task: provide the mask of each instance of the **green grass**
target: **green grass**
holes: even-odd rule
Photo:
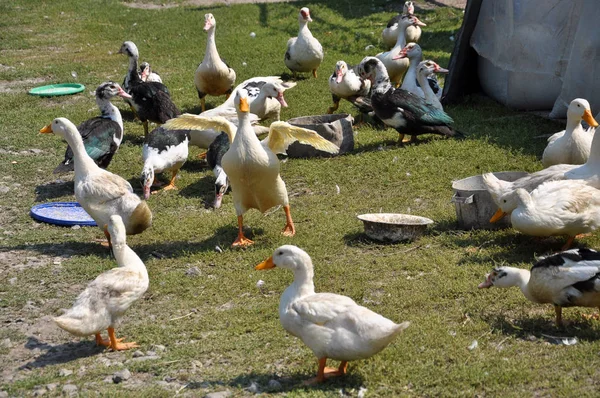
[[[115,264],[108,252],[92,240],[102,235],[95,227],[73,230],[32,222],[27,211],[38,202],[73,199],[71,182],[57,182],[52,170],[62,160],[65,144],[54,136],[41,136],[36,132],[55,117],[66,117],[78,123],[98,113],[91,93],[98,84],[109,79],[122,82],[128,60],[116,53],[124,39],[137,43],[141,57],[160,72],[177,105],[185,111],[198,113],[199,107],[192,76],[204,53],[203,14],[212,11],[218,23],[216,38],[219,52],[237,72],[239,82],[252,76],[288,73],[282,61],[286,40],[297,32],[298,3],[202,7],[182,6],[160,10],[128,8],[118,2],[66,1],[38,2],[20,1],[1,3],[2,64],[0,68],[0,185],[10,188],[0,198],[0,342],[10,339],[12,347],[0,346],[3,370],[14,370],[15,379],[0,378],[0,388],[18,397],[49,383],[75,383],[83,393],[113,396],[173,396],[176,391],[193,396],[229,388],[235,395],[251,394],[244,389],[256,381],[263,392],[289,396],[338,396],[340,389],[355,397],[363,386],[369,396],[528,396],[595,395],[598,385],[599,324],[579,317],[590,310],[572,309],[564,311],[569,324],[564,331],[553,328],[553,309],[528,303],[518,290],[477,290],[486,272],[499,263],[527,268],[537,255],[560,248],[560,238],[538,242],[512,231],[457,231],[450,181],[489,171],[510,170],[538,171],[544,141],[532,137],[560,130],[561,124],[509,110],[484,97],[474,96],[446,109],[469,139],[461,141],[432,138],[417,146],[397,147],[397,132],[360,128],[354,153],[333,159],[289,160],[281,165],[298,233],[292,240],[280,235],[284,222],[282,210],[264,216],[252,210],[244,219],[255,245],[247,250],[229,249],[237,233],[230,193],[219,211],[206,210],[203,203],[213,196],[213,174],[195,157],[200,151],[194,148],[178,182],[179,190],[153,196],[149,201],[155,224],[141,235],[128,238],[130,246],[145,260],[151,279],[149,292],[129,310],[119,331],[147,351],[156,343],[168,347],[159,360],[124,364],[133,374],[131,381],[118,385],[102,381],[120,368],[119,363],[106,367],[98,359],[126,362],[134,353],[100,353],[52,325],[43,321],[68,306],[88,282]],[[282,270],[259,272],[252,269],[278,246],[290,243],[303,247],[314,258],[317,290],[343,294],[396,321],[411,320],[412,326],[384,351],[370,359],[351,363],[348,376],[311,389],[300,384],[316,372],[316,358],[299,340],[287,335],[278,322],[277,308],[280,294],[293,278]],[[366,54],[369,43],[380,49],[380,31],[394,12],[381,0],[307,3],[314,21],[309,27],[327,50],[317,79],[304,79],[285,95],[290,106],[282,112],[282,119],[324,113],[331,102],[326,81],[338,59],[357,64]],[[437,221],[427,236],[412,244],[378,245],[364,238],[357,214],[381,211],[419,214]],[[427,26],[421,41],[426,56],[446,66],[454,44],[449,39],[459,28],[463,11],[443,8],[420,13]],[[133,122],[124,103],[116,101],[125,117],[125,140],[109,169],[139,186],[143,127]],[[75,81],[86,84],[86,92],[75,96],[44,99],[25,94],[33,85]],[[578,336],[578,344],[569,347],[548,344],[542,335]],[[272,378],[282,383],[283,391],[272,391],[266,386]],[[27,256],[41,259],[37,267],[17,267],[28,262]],[[580,240],[581,245],[598,246],[597,236]],[[59,377],[62,367],[76,371],[73,376]],[[201,275],[192,278],[184,273],[197,266]],[[348,103],[342,102],[340,111],[356,113]],[[263,292],[255,287],[259,278],[267,282]],[[224,99],[207,97],[212,107]],[[19,153],[33,148],[43,149],[41,153]],[[467,348],[475,339],[480,345],[471,351]],[[60,353],[76,358],[60,362]],[[159,385],[167,376],[168,386]]]

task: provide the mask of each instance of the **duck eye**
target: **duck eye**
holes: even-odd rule
[[[278,254],[279,255],[283,255],[283,251],[279,251]]]

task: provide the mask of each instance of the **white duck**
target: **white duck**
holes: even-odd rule
[[[152,70],[148,62],[142,62],[140,65],[140,78],[145,82],[155,82],[162,83],[162,80],[159,74]]]
[[[535,303],[551,303],[555,306],[556,320],[556,326],[562,326],[562,307],[580,306],[585,307],[600,307],[600,253],[589,249],[574,249],[542,258],[534,264],[530,271],[506,266],[497,268],[486,276],[486,281],[480,284],[478,288],[488,288],[493,286],[501,288],[519,287],[526,298]]]
[[[522,187],[500,197],[501,204],[495,215],[491,218],[490,222],[497,221],[507,214],[511,214],[511,221],[513,228],[525,234],[540,237],[559,235],[568,235],[568,240],[562,250],[570,248],[576,236],[594,231],[600,226],[600,190],[590,186],[584,180],[562,180],[545,182],[529,193]]]
[[[216,20],[212,14],[208,13],[205,16],[205,24],[203,29],[208,32],[205,55],[203,61],[198,67],[195,73],[194,80],[195,84],[201,104],[202,112],[206,111],[205,100],[206,95],[219,96],[224,95],[228,95],[232,92],[236,77],[235,71],[226,64],[220,57],[216,48],[215,35]]]
[[[159,191],[177,189],[175,185],[175,180],[180,169],[186,161],[188,157],[190,134],[188,130],[178,130],[172,131],[159,126],[151,132],[145,140],[142,151],[144,164],[140,179],[142,183],[144,199],[149,199],[151,187],[155,182],[155,173],[160,173],[165,171],[169,171],[173,174],[169,184]],[[159,192],[154,190],[153,194]]]
[[[398,34],[396,44],[390,51],[377,54],[376,56],[384,65],[388,73],[391,82],[395,83],[398,87],[402,79],[409,66],[409,60],[405,58],[394,59],[394,56],[398,55],[405,46],[406,45],[405,32],[406,27],[413,25],[416,26],[427,26],[423,23],[415,16],[409,16],[403,15],[398,22]]]
[[[438,109],[443,110],[443,107],[441,103],[439,98],[428,83],[431,81],[430,77],[435,73],[448,73],[449,70],[441,67],[433,61],[429,60],[424,61],[420,62],[417,68],[417,80],[423,89],[424,95],[425,100],[431,104]],[[441,93],[441,90],[438,91]]]
[[[111,215],[119,215],[123,220],[128,235],[139,234],[149,227],[152,222],[152,214],[147,204],[136,195],[128,181],[119,176],[97,166],[90,156],[86,152],[82,139],[75,125],[66,118],[55,118],[51,124],[40,130],[41,133],[54,133],[65,139],[73,151],[75,161],[74,168],[75,174],[74,179],[75,197],[79,203],[96,222],[110,242],[110,238],[107,227]]]
[[[284,59],[285,65],[292,71],[295,79],[297,72],[308,72],[312,71],[313,76],[317,79],[317,70],[323,60],[324,56],[323,50],[320,43],[312,34],[308,28],[308,22],[312,22],[309,9],[303,6],[300,11],[298,18],[300,29],[297,37],[290,38],[287,43],[287,47]]]
[[[280,323],[286,331],[302,340],[315,354],[319,362],[317,376],[306,383],[324,382],[327,377],[346,375],[348,361],[369,358],[382,350],[395,339],[398,334],[409,326],[410,322],[396,323],[358,304],[348,297],[331,293],[315,293],[313,265],[310,256],[303,250],[293,245],[285,245],[276,249],[272,256],[254,268],[258,270],[270,269],[277,266],[294,272],[294,281],[282,294],[279,306]],[[342,361],[338,368],[326,368],[327,358]]]
[[[437,78],[433,75],[428,79],[425,80],[425,85],[421,85],[421,83],[418,79],[418,74],[417,72],[419,64],[423,61],[423,56],[421,47],[415,43],[408,43],[400,52],[400,53],[392,58],[395,59],[409,58],[409,66],[403,79],[401,88],[421,97],[426,99],[424,90],[426,90],[428,86],[439,100],[442,94],[442,88],[438,85]]]
[[[361,101],[356,102],[358,98],[369,99],[371,84],[370,80],[359,77],[354,68],[349,68],[346,62],[341,60],[336,63],[335,69],[329,80],[329,88],[332,95],[333,105],[327,109],[327,113],[330,114],[336,111],[342,98],[347,100],[363,111],[370,111],[373,109],[369,106],[365,107]]]
[[[288,146],[296,141],[313,146],[317,149],[331,153],[337,153],[339,148],[313,131],[294,126],[284,122],[275,122],[271,124],[268,136],[260,142],[249,120],[249,106],[247,102],[247,90],[241,89],[236,92],[235,101],[239,119],[238,128],[223,118],[203,118],[202,116],[188,115],[169,121],[169,126],[186,129],[192,126],[211,127],[227,133],[230,137],[231,145],[222,158],[222,167],[229,179],[235,208],[238,218],[238,236],[232,246],[246,246],[254,243],[243,235],[243,214],[252,207],[262,212],[281,204],[286,216],[286,225],[283,231],[284,236],[294,236],[295,228],[291,215],[286,187],[279,174],[280,166],[277,154],[285,154]]]
[[[400,14],[392,18],[382,32],[382,39],[386,48],[391,48],[395,45],[398,35],[398,22],[403,15],[413,16],[414,12],[414,5],[412,1],[405,1],[403,8],[403,14]],[[417,25],[410,25],[405,30],[405,37],[407,42],[418,42],[421,36],[421,28]]]
[[[580,98],[575,98],[570,104],[567,110],[567,122],[566,129],[551,136],[548,140],[548,144],[543,153],[542,158],[543,167],[547,167],[558,164],[582,164],[586,162],[589,157],[592,142],[595,130],[598,124],[591,114],[590,106],[588,101]],[[582,119],[591,126],[587,129],[584,129],[581,124]]]
[[[101,274],[93,281],[87,287],[77,298],[72,308],[62,315],[53,319],[59,327],[77,336],[84,336],[95,335],[97,345],[109,347],[113,350],[124,350],[139,347],[135,342],[122,343],[123,338],[117,339],[115,335],[115,327],[124,313],[133,303],[141,298],[148,288],[149,284],[149,279],[146,267],[137,254],[127,245],[125,226],[120,216],[114,215],[109,218],[108,230],[112,239],[112,251],[118,266]],[[106,328],[108,332],[109,340],[103,340],[101,333]]]

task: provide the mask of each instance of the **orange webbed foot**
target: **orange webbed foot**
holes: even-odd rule
[[[238,238],[232,243],[232,247],[246,247],[251,245],[255,242],[249,239],[244,236],[238,236]]]

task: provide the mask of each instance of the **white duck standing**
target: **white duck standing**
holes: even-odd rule
[[[592,115],[589,102],[586,99],[576,98],[570,104],[567,110],[567,122],[566,129],[553,135],[548,139],[548,143],[542,155],[542,163],[545,168],[557,164],[584,164],[588,159],[590,154],[591,146],[595,130],[598,124]],[[584,129],[581,123],[582,118],[591,128]]]
[[[111,215],[120,215],[128,235],[139,234],[152,225],[152,214],[146,202],[141,200],[133,191],[130,183],[121,177],[106,170],[100,168],[86,152],[82,139],[75,125],[66,118],[55,118],[51,124],[41,129],[40,133],[54,133],[64,138],[72,149],[74,154],[74,189],[75,197],[79,203],[94,220],[103,231],[110,243],[110,237],[107,227]]]
[[[298,141],[329,153],[337,153],[339,148],[313,131],[294,126],[282,121],[271,123],[268,136],[262,142],[258,139],[250,121],[246,90],[241,89],[236,92],[235,102],[239,120],[237,129],[233,124],[221,117],[210,119],[195,115],[184,115],[168,122],[168,127],[184,129],[203,127],[226,132],[230,136],[231,145],[222,158],[222,167],[229,179],[238,220],[238,236],[232,246],[248,246],[254,242],[243,235],[243,213],[252,208],[264,212],[277,205],[282,205],[286,216],[286,225],[282,233],[287,236],[295,236],[295,228],[291,215],[286,187],[279,173],[280,166],[277,154],[286,154],[286,150],[291,143]]]
[[[395,45],[398,35],[398,22],[403,15],[411,16],[414,15],[414,3],[411,1],[405,1],[403,8],[403,13],[392,18],[382,32],[382,39],[386,48],[391,48]],[[422,33],[420,26],[410,25],[405,30],[405,37],[407,42],[418,42]]]
[[[436,108],[443,111],[443,107],[437,94],[433,90],[429,82],[431,81],[430,77],[435,73],[448,73],[449,70],[441,67],[433,61],[429,60],[424,61],[420,62],[417,68],[417,80],[421,86],[423,91],[425,100],[430,103]],[[441,93],[441,89],[439,92]]]
[[[364,106],[361,102],[356,100],[360,98],[368,101],[371,87],[370,80],[359,77],[354,68],[349,68],[346,62],[341,60],[336,63],[335,69],[329,80],[329,88],[332,95],[333,105],[327,109],[327,113],[330,114],[336,111],[342,98],[347,100],[356,106],[362,111],[366,112],[372,110],[370,106]]]
[[[287,332],[299,338],[311,349],[318,359],[319,365],[316,377],[307,381],[306,384],[323,382],[327,377],[346,375],[348,361],[369,358],[382,350],[395,339],[398,334],[409,326],[409,322],[396,323],[358,304],[348,297],[331,293],[315,293],[313,265],[310,256],[303,250],[293,245],[285,245],[276,249],[272,256],[255,267],[258,271],[278,267],[290,270],[294,273],[294,281],[282,294],[279,306],[280,323]],[[326,368],[327,358],[342,361],[338,368]]]
[[[312,22],[309,9],[303,6],[300,11],[298,18],[300,29],[297,37],[290,38],[287,43],[287,48],[284,59],[285,64],[293,73],[295,78],[297,72],[308,72],[312,71],[313,76],[317,78],[317,70],[323,60],[324,56],[323,50],[319,41],[313,36],[308,27],[308,22]]]
[[[236,77],[235,71],[226,64],[220,57],[217,50],[215,39],[216,20],[212,14],[208,13],[205,16],[205,22],[204,29],[208,34],[206,46],[206,50],[203,61],[198,67],[195,73],[194,80],[195,84],[201,104],[202,112],[206,111],[205,100],[206,95],[219,96],[224,95],[228,95],[232,92]]]
[[[120,216],[114,215],[109,218],[108,229],[112,242],[112,250],[118,267],[102,273],[93,281],[87,287],[77,298],[72,308],[62,315],[53,319],[58,326],[72,334],[79,336],[88,336],[94,334],[98,345],[108,347],[114,350],[126,350],[139,346],[134,342],[123,343],[123,338],[117,339],[115,335],[115,327],[124,313],[133,303],[141,298],[148,288],[149,284],[149,279],[146,267],[137,254],[127,245],[125,226]],[[101,333],[107,329],[109,340],[103,340]]]
[[[427,26],[423,23],[415,16],[409,16],[403,15],[398,22],[398,34],[396,44],[390,51],[377,54],[375,57],[382,61],[388,73],[391,82],[395,83],[397,87],[399,86],[402,81],[403,76],[409,67],[409,60],[405,58],[394,59],[406,45],[405,33],[405,29],[409,26],[413,25],[418,26]]]
[[[583,248],[566,251],[542,258],[532,266],[531,271],[507,266],[496,268],[488,275],[483,283],[479,284],[479,288],[489,288],[493,286],[501,288],[519,287],[526,298],[535,303],[552,303],[555,308],[556,317],[555,322],[558,327],[563,326],[562,317],[562,308],[575,306],[592,307],[600,307],[600,253],[593,250]]]
[[[435,76],[436,75],[430,75],[431,77],[425,81],[426,85],[421,85],[421,83],[418,79],[418,74],[417,72],[419,64],[423,61],[422,49],[417,43],[408,43],[400,52],[399,54],[393,57],[394,60],[404,58],[409,58],[409,67],[402,82],[401,88],[421,97],[425,98],[424,90],[428,87],[433,91],[439,100],[442,94],[443,89],[439,85]]]

